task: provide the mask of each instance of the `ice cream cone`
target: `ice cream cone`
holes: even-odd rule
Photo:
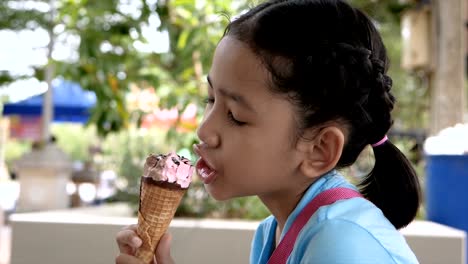
[[[172,219],[181,200],[187,189],[177,188],[172,188],[160,186],[141,180],[140,199],[140,206],[138,214],[138,223],[137,234],[142,239],[143,243],[136,253],[136,256],[146,264],[153,263],[154,253],[160,239],[167,230]]]
[[[143,241],[142,245],[138,249],[135,255],[146,264],[153,263],[155,250],[162,236],[166,232],[173,217],[191,181],[191,177],[194,169],[189,160],[172,152],[166,155],[149,155],[146,160],[140,186],[140,202],[139,206],[137,234]]]

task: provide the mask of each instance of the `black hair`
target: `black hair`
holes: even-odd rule
[[[371,20],[362,12],[343,1],[335,0],[271,0],[260,4],[230,23],[226,29],[225,36],[233,37],[245,43],[258,57],[270,73],[270,87],[273,92],[287,95],[296,107],[300,117],[300,136],[307,129],[321,126],[331,121],[339,123],[347,130],[347,137],[341,158],[336,167],[341,168],[352,165],[365,147],[381,140],[387,133],[393,122],[391,115],[395,100],[391,92],[392,80],[386,73],[389,65],[385,47],[379,33]],[[417,176],[409,161],[390,141],[374,148],[375,163],[374,168],[359,185],[362,194],[382,210],[385,215],[396,228],[404,227],[415,218],[420,202],[420,188]]]

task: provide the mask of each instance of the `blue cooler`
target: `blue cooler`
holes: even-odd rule
[[[468,155],[429,155],[425,157],[427,162],[426,169],[426,199],[427,219],[432,221],[463,230],[468,233]]]

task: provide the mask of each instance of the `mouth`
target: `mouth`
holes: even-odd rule
[[[217,173],[213,166],[204,158],[204,154],[202,152],[200,144],[198,145],[194,145],[193,149],[194,149],[195,153],[200,157],[197,162],[196,165],[196,171],[199,177],[200,177],[204,184],[209,184],[213,182],[216,178]]]
[[[216,171],[209,166],[202,157],[197,161],[196,168],[197,173],[202,180],[204,184],[209,184],[213,182],[215,180],[216,176]]]

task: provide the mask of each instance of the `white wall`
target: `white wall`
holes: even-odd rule
[[[21,214],[13,215],[11,219],[13,232],[12,237],[12,259],[11,264],[28,264],[32,263],[67,264],[101,264],[113,263],[118,252],[115,242],[115,234],[124,226],[136,223],[136,218],[120,216],[129,213],[127,208],[120,206],[68,211]],[[240,221],[205,220],[193,220],[175,219],[171,224],[170,231],[173,235],[173,241],[172,254],[178,264],[190,263],[219,264],[248,263],[248,258],[251,238],[258,222]],[[430,222],[416,221],[402,231],[408,242],[422,264],[465,264],[464,259],[465,242],[466,236],[464,232]]]

